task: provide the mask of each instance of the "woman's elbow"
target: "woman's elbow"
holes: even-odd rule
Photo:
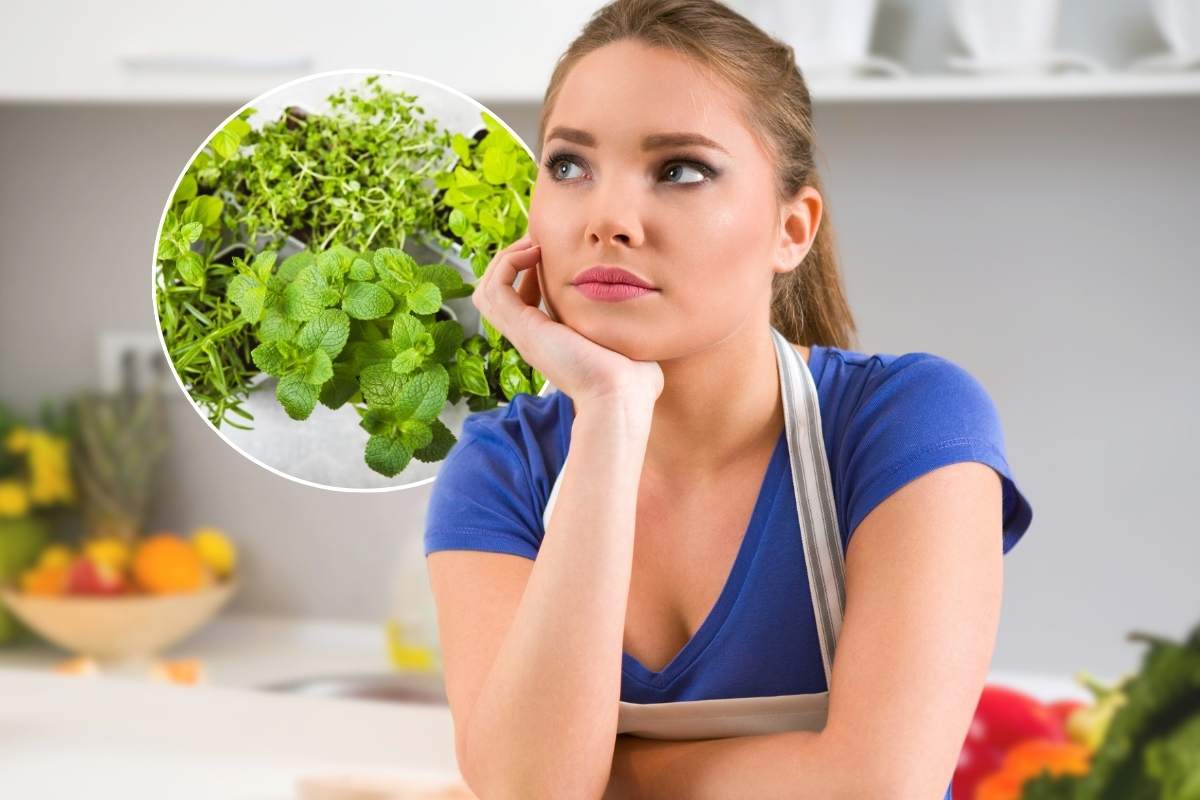
[[[457,745],[459,769],[464,781],[473,793],[481,800],[601,800],[607,790],[611,769],[609,764],[602,770],[583,771],[549,763],[536,757],[524,763],[502,763],[492,752],[488,763],[480,763],[480,759],[470,757],[464,742]]]

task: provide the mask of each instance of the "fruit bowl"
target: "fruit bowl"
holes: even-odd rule
[[[117,660],[154,655],[186,637],[214,616],[236,592],[237,580],[229,579],[195,591],[164,594],[129,594],[109,596],[45,596],[23,593],[12,587],[0,588],[0,598],[17,617],[40,636],[75,654],[91,656],[103,660]]]

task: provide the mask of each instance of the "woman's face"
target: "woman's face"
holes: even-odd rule
[[[538,175],[531,202],[529,228],[541,248],[540,276],[547,303],[558,319],[593,341],[637,360],[662,360],[682,356],[724,340],[748,322],[767,324],[773,274],[795,267],[807,251],[782,238],[772,165],[742,120],[734,93],[695,63],[668,51],[624,40],[606,46],[584,57],[567,75],[547,121]],[[593,299],[571,284],[580,272],[596,265],[621,267],[650,282],[657,290],[618,303]],[[670,141],[669,134],[699,134],[713,145]]]

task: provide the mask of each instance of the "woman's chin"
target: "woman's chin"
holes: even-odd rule
[[[622,318],[619,314],[602,313],[589,308],[564,310],[562,322],[589,340],[605,348],[621,354],[633,360],[653,360],[651,355],[656,337],[647,330],[646,324],[634,317]]]

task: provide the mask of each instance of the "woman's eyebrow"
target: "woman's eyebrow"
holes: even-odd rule
[[[644,151],[666,148],[692,145],[712,148],[728,154],[727,150],[715,141],[698,133],[684,132],[653,134],[643,138],[642,147]],[[596,139],[591,133],[579,129],[562,126],[556,126],[547,137],[546,142],[556,138],[560,138],[583,146],[596,147]]]

